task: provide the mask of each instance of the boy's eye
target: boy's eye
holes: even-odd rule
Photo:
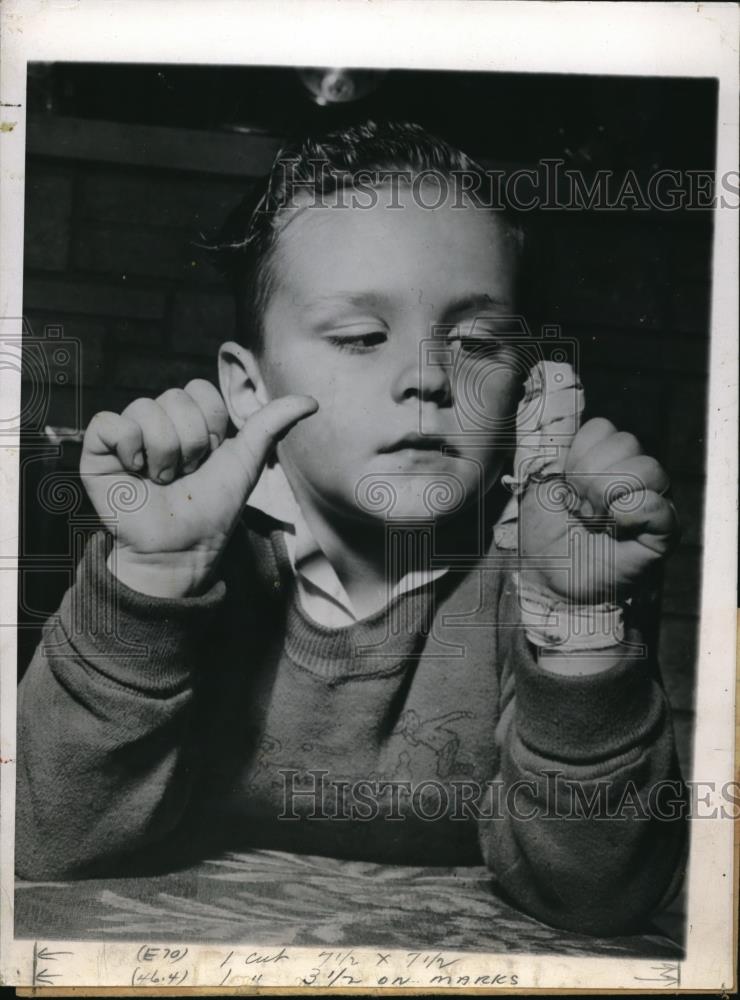
[[[476,322],[469,322],[455,325],[449,332],[448,339],[453,342],[459,342],[464,349],[470,349],[478,345],[482,345],[495,348],[501,346],[497,331],[484,323]]]
[[[387,332],[382,330],[375,330],[373,331],[364,331],[360,333],[343,335],[332,335],[327,338],[329,342],[339,349],[355,353],[364,353],[370,351],[379,346],[387,340]]]

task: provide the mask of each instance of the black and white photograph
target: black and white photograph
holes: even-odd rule
[[[117,27],[136,35],[135,4],[91,3],[70,12],[70,28],[96,16],[109,46],[34,50],[32,33],[2,84],[3,302],[0,354],[3,394],[2,713],[3,981],[34,987],[321,989],[733,988],[733,824],[740,814],[740,785],[734,780],[737,376],[737,69],[725,74],[737,9],[708,4],[724,35],[696,16],[696,62],[672,57],[668,30],[641,44],[655,59],[568,58],[565,36],[541,57],[546,4],[398,3],[212,5],[212,22],[188,3],[188,40],[180,55],[155,39],[124,50]],[[592,39],[627,28],[616,6],[690,36],[689,6],[561,4],[564,33],[580,8]],[[422,51],[443,52],[444,16],[455,38],[457,17],[492,41],[488,58],[407,56],[391,29],[431,16]],[[532,62],[504,57],[493,43],[496,23],[510,39],[509,15]],[[385,21],[390,41],[373,58],[352,57],[362,33]],[[343,26],[332,47],[322,35],[332,7]],[[23,3],[3,11],[7,47]],[[257,50],[279,23],[284,44]]]

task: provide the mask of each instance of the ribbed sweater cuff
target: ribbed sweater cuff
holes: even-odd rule
[[[178,599],[157,598],[134,591],[112,575],[106,564],[111,538],[103,531],[92,537],[79,564],[75,583],[67,592],[60,607],[59,618],[65,638],[84,661],[112,680],[144,691],[161,692],[181,687],[188,677],[192,666],[192,648],[207,622],[223,601],[226,588],[220,580],[203,596]]]
[[[637,746],[651,742],[662,723],[666,704],[654,677],[651,663],[644,660],[627,659],[600,673],[573,677],[556,674],[540,667],[533,655],[521,656],[516,668],[517,731],[524,744],[542,756],[575,762],[596,762],[620,755]]]

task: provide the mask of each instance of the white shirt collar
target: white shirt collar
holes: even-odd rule
[[[295,575],[302,607],[316,622],[331,627],[339,627],[356,622],[358,618],[351,601],[335,570],[315,539],[305,519],[284,471],[276,460],[266,465],[246,504],[280,523],[289,559]],[[422,587],[445,574],[447,568],[438,568],[433,570],[413,571],[397,582],[389,593],[389,599]]]

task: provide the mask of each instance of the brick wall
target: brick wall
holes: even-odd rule
[[[217,277],[192,243],[221,222],[252,178],[265,170],[278,143],[265,138],[49,118],[30,120],[27,178],[25,313],[36,336],[49,324],[59,324],[81,343],[81,390],[71,384],[52,386],[47,423],[74,427],[78,397],[83,425],[99,409],[121,408],[137,394],[152,394],[196,376],[215,378],[215,348],[232,330],[232,306]],[[660,653],[666,685],[674,708],[682,765],[688,774],[700,578],[707,364],[710,231],[705,215],[590,213],[548,213],[530,220],[536,275],[535,299],[524,312],[561,325],[565,334],[578,338],[589,415],[603,415],[637,435],[668,468],[684,524],[684,537],[664,579]],[[30,586],[29,607],[40,602],[39,613],[53,611],[61,582],[55,587]],[[40,551],[38,519],[28,518],[28,547]],[[23,650],[31,650],[36,633],[30,630]]]

